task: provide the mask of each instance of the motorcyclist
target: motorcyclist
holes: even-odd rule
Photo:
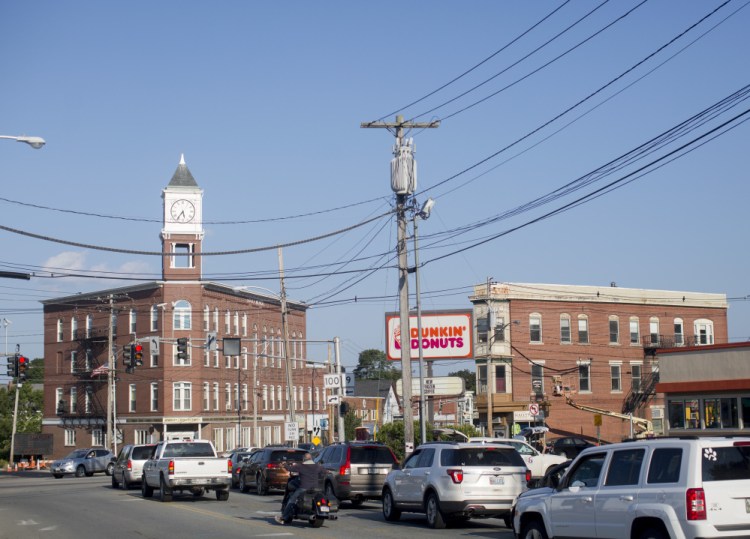
[[[310,453],[305,453],[302,462],[286,462],[282,465],[292,473],[296,473],[299,479],[296,490],[290,495],[285,506],[282,509],[282,515],[278,515],[274,518],[279,524],[283,524],[292,520],[294,516],[294,509],[299,498],[309,489],[319,489],[322,482],[325,476],[325,468],[319,464],[314,462]]]

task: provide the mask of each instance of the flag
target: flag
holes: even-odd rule
[[[109,370],[109,366],[108,362],[96,368],[91,372],[91,376],[98,376],[102,375],[107,374]]]

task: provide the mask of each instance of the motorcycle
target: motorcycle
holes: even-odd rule
[[[314,528],[318,528],[322,526],[325,520],[335,520],[338,518],[339,502],[337,498],[327,498],[320,489],[307,489],[303,495],[298,498],[294,508],[292,520],[294,519],[307,521]],[[291,476],[287,483],[284,496],[282,502],[282,515],[291,495],[297,490],[299,483],[299,478],[295,476]],[[288,519],[285,523],[290,523]]]

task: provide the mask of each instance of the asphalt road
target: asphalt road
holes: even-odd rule
[[[217,501],[213,492],[196,499],[190,494],[176,494],[172,503],[162,503],[157,498],[143,499],[139,490],[112,490],[109,477],[100,474],[89,478],[67,477],[55,480],[48,472],[1,472],[0,477],[0,539],[44,538],[49,539],[158,539],[179,537],[237,539],[295,536],[316,539],[380,538],[385,539],[425,539],[461,537],[511,539],[512,534],[499,519],[472,520],[460,527],[443,530],[429,530],[423,515],[404,514],[398,523],[384,522],[379,501],[371,501],[356,509],[344,502],[337,521],[327,522],[322,528],[314,529],[300,521],[284,526],[278,525],[272,517],[280,510],[281,492],[263,496],[232,490],[228,501]]]

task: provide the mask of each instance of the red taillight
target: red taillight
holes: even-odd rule
[[[531,480],[532,476],[531,472],[527,467],[526,471],[525,476],[526,483],[529,483]]]
[[[461,469],[448,469],[447,472],[455,484],[458,484],[462,482],[464,475],[463,470]]]
[[[686,500],[687,520],[691,521],[700,520],[707,520],[705,494],[703,488],[692,488],[687,490],[686,495]]]
[[[738,447],[745,447],[750,446],[750,441],[737,441],[733,443],[733,446]]]
[[[126,464],[126,466],[128,471],[132,471],[132,462],[129,458]]]
[[[340,467],[339,471],[339,475],[349,475],[351,472],[351,449],[349,446],[347,449],[347,454],[345,463]]]
[[[168,467],[168,474],[170,475],[174,475],[174,468],[175,470],[174,460],[170,460]]]
[[[271,462],[270,462],[266,465],[267,469],[275,469],[280,467],[279,463]]]
[[[232,474],[233,470],[233,467],[231,459],[228,459],[227,462],[227,469],[229,474]]]

